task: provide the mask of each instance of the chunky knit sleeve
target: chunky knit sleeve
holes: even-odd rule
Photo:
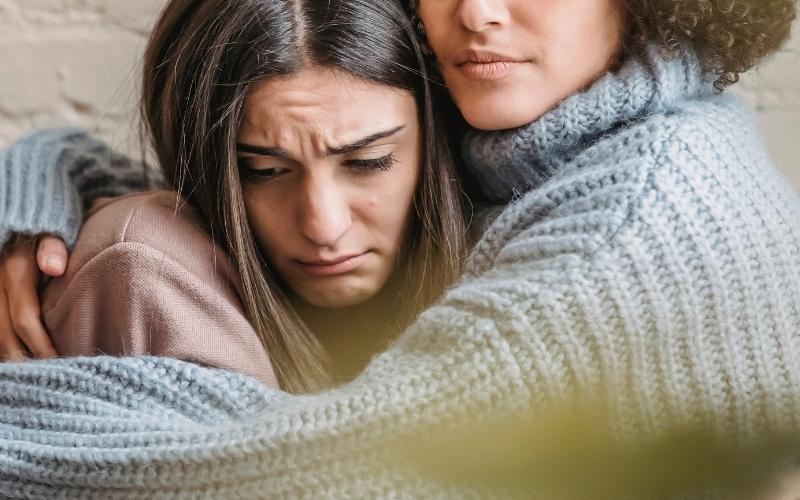
[[[148,189],[148,180],[143,165],[115,152],[106,145],[78,129],[40,129],[24,137],[8,148],[0,151],[0,247],[15,233],[35,235],[47,233],[59,236],[71,247],[77,236],[83,212],[97,197],[112,196]],[[157,175],[152,181],[158,185]]]
[[[387,351],[376,357],[359,377],[347,385],[320,394],[303,396],[279,395],[264,388],[254,397],[252,385],[226,385],[225,398],[264,401],[257,415],[218,415],[213,422],[196,417],[200,409],[186,408],[187,395],[174,387],[185,387],[197,395],[199,408],[206,404],[205,386],[214,387],[214,373],[198,378],[198,371],[174,360],[143,358],[121,361],[108,358],[65,360],[0,366],[0,423],[0,464],[0,488],[15,489],[24,497],[41,498],[53,495],[137,498],[178,491],[189,496],[257,498],[425,498],[462,497],[445,486],[407,471],[386,466],[386,450],[399,440],[417,437],[429,426],[524,406],[551,392],[565,391],[571,383],[572,365],[585,356],[589,362],[603,351],[589,353],[579,340],[585,323],[580,321],[581,312],[558,304],[591,259],[589,250],[603,240],[586,229],[593,216],[589,206],[576,213],[570,222],[557,227],[560,218],[546,218],[506,240],[521,213],[533,220],[553,208],[546,195],[520,201],[495,221],[472,262],[470,274],[445,294],[439,303],[425,312]],[[143,405],[141,417],[99,418],[97,407],[129,412],[132,404]],[[176,411],[193,425],[171,426],[166,422]],[[624,204],[609,211],[617,228],[624,217]],[[163,389],[153,382],[154,373],[168,381]],[[79,383],[66,373],[75,369]],[[558,231],[571,233],[559,239]]]
[[[22,497],[84,496],[134,498],[174,495],[249,498],[427,498],[458,495],[418,473],[382,466],[387,444],[423,435],[428,426],[520,407],[536,412],[540,402],[568,394],[575,388],[598,388],[609,395],[620,433],[656,432],[668,423],[710,419],[722,429],[742,436],[770,425],[799,425],[800,377],[796,360],[800,358],[800,229],[786,222],[800,220],[800,203],[743,135],[725,142],[706,128],[734,126],[727,116],[701,127],[684,125],[685,117],[665,118],[622,133],[621,142],[574,159],[573,168],[515,202],[493,222],[472,256],[467,274],[351,383],[317,395],[292,396],[254,386],[249,380],[164,359],[80,359],[0,365],[0,490]],[[697,116],[713,115],[714,108],[698,110]]]

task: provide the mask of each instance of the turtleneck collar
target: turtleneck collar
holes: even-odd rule
[[[462,147],[468,174],[479,191],[478,196],[482,201],[497,204],[507,204],[516,195],[537,187],[567,161],[586,148],[597,138],[624,124],[637,121],[647,116],[666,112],[688,99],[710,91],[711,85],[702,78],[702,70],[694,52],[684,47],[677,55],[665,58],[658,46],[652,44],[642,56],[627,59],[617,72],[606,74],[586,90],[568,97],[556,107],[532,123],[517,129],[491,132],[472,130],[466,136]]]

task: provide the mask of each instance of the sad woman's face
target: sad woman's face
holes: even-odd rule
[[[413,216],[413,200],[420,172],[421,144],[416,101],[410,92],[358,79],[337,70],[311,67],[287,78],[271,79],[257,86],[247,99],[237,147],[245,203],[251,228],[272,268],[296,294],[310,304],[325,307],[343,307],[363,302],[379,292],[394,272],[406,243]]]
[[[418,13],[425,27],[429,43],[436,55],[447,86],[455,102],[468,122],[478,129],[495,130],[518,127],[534,121],[570,95],[588,86],[610,68],[621,46],[624,18],[621,0],[418,0]]]

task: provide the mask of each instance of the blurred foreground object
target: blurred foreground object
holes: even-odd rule
[[[518,416],[499,419],[477,419],[457,428],[432,430],[424,441],[402,446],[401,455],[419,471],[431,473],[438,480],[459,486],[493,493],[502,492],[501,497],[572,500],[607,499],[726,498],[746,500],[786,500],[800,497],[800,470],[797,466],[800,447],[800,434],[794,430],[776,430],[762,433],[756,438],[745,440],[719,434],[711,424],[675,425],[654,437],[640,438],[619,437],[614,428],[615,419],[608,413],[585,403],[543,412],[536,418]]]

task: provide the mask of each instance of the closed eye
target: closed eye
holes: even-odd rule
[[[342,164],[353,170],[360,172],[383,171],[389,171],[397,162],[397,161],[393,153],[389,154],[379,158],[369,159],[352,159],[344,161]]]
[[[289,169],[281,167],[256,168],[252,167],[250,158],[238,157],[238,164],[240,173],[245,180],[269,180],[277,178],[284,174],[289,172]]]

